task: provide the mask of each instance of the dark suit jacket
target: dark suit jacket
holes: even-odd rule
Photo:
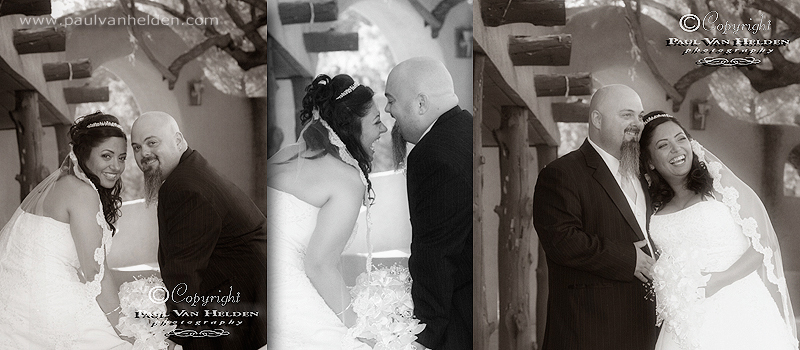
[[[472,115],[456,106],[438,118],[431,130],[415,145],[408,157],[407,186],[412,232],[411,255],[409,261],[410,272],[413,279],[412,292],[416,317],[428,326],[419,336],[418,343],[437,350],[456,350],[471,349],[472,343]]]
[[[547,319],[543,349],[639,350],[654,349],[656,337],[654,302],[647,300],[644,284],[634,276],[636,253],[633,242],[645,239],[624,194],[601,157],[586,140],[580,148],[548,164],[540,173],[535,188],[533,210],[535,227],[547,258],[549,281]],[[650,218],[650,197],[643,181],[643,186]]]
[[[159,190],[158,216],[160,241],[158,255],[162,278],[170,293],[180,283],[186,283],[186,290],[180,295],[172,294],[167,303],[168,310],[183,310],[200,312],[199,317],[176,317],[171,313],[171,320],[179,321],[194,320],[204,321],[223,320],[244,321],[241,325],[178,325],[178,329],[194,330],[198,332],[202,329],[225,329],[230,335],[214,338],[189,338],[174,336],[170,338],[188,349],[255,349],[266,344],[266,219],[250,198],[231,182],[220,176],[196,150],[188,149],[182,156],[178,165],[166,179]],[[193,297],[198,296],[239,296],[238,302],[228,302],[223,306],[221,301],[212,301],[203,306],[201,301],[193,305],[184,301],[188,295]],[[204,314],[205,310],[258,312],[258,316],[244,317],[209,317]]]

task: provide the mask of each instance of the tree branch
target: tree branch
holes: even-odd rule
[[[255,47],[257,51],[266,51],[266,40],[263,39],[257,30],[249,30],[244,32],[245,35]],[[226,2],[225,10],[229,15],[238,28],[242,29],[246,25],[236,9],[228,2]],[[266,16],[263,16],[265,20],[266,20]],[[258,20],[261,18],[257,18],[254,20]]]
[[[203,54],[204,52],[212,47],[219,47],[223,48],[228,46],[232,40],[229,33],[205,39],[205,41],[193,47],[188,51],[184,53],[174,60],[168,70],[177,78],[183,66]],[[175,79],[170,81],[170,91],[174,88]]]
[[[134,19],[129,26],[129,29],[141,48],[145,53],[148,58],[157,70],[161,73],[163,78],[169,80],[171,87],[178,78],[162,64],[158,60],[138,31],[135,24],[136,20],[135,0],[130,0],[130,8],[125,5],[125,0],[118,0],[125,15],[130,16]]]
[[[676,20],[680,20],[682,14],[675,10],[665,5],[653,0],[642,0],[642,3],[647,6],[661,11],[668,15]]]
[[[659,71],[657,66],[650,55],[644,38],[639,20],[641,11],[641,3],[637,2],[637,9],[635,13],[632,7],[632,0],[624,0],[626,15],[626,20],[630,28],[634,35],[635,44],[640,48],[641,56],[651,71],[654,77],[659,84],[667,93],[667,97],[673,101],[673,111],[677,112],[685,97],[685,96],[677,91],[663,76]]]
[[[758,0],[749,5],[751,7],[768,13],[787,24],[795,33],[800,33],[800,18],[782,5],[773,0]]]
[[[240,0],[249,4],[254,8],[256,8],[266,13],[267,11],[266,5],[266,1],[254,0]]]

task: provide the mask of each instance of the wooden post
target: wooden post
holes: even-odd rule
[[[107,87],[94,88],[84,86],[86,87],[68,87],[63,89],[65,99],[67,104],[74,104],[96,102],[109,102],[109,88]]]
[[[563,96],[567,95],[571,96],[592,95],[592,79],[590,73],[576,73],[567,75],[555,74],[543,74],[534,76],[534,83],[537,97],[554,96]]]
[[[547,306],[549,291],[548,271],[546,257],[541,245],[539,243],[538,248],[538,262],[536,270],[537,289],[536,304],[536,337],[538,344],[537,349],[541,349],[543,339],[546,325],[547,313]],[[539,172],[548,164],[557,158],[558,146],[536,145],[537,155],[537,168]]]
[[[280,129],[275,126],[277,116],[276,113],[276,94],[278,89],[275,72],[275,66],[274,59],[275,55],[279,53],[275,46],[275,40],[267,40],[267,61],[268,59],[267,68],[267,129],[265,142],[267,142],[267,157],[270,157],[278,151],[283,139],[283,135]]]
[[[327,31],[325,32],[311,32],[303,34],[305,46],[309,53],[313,53],[337,51],[358,51],[358,33],[341,33],[333,31]]]
[[[511,23],[528,23],[541,26],[560,26],[566,24],[565,0],[481,0],[481,14],[484,24],[488,27],[494,27]]]
[[[69,130],[71,125],[67,124],[58,124],[53,126],[54,127],[58,152],[58,161],[61,162],[67,157],[71,149],[69,134]]]
[[[43,64],[43,70],[45,81],[68,80],[86,78],[91,77],[92,69],[90,59],[80,59],[80,60],[68,62],[46,63]]]
[[[253,147],[254,167],[253,171],[255,183],[253,201],[266,216],[267,198],[267,104],[267,98],[263,97],[250,98],[253,124]]]
[[[528,119],[529,113],[525,107],[511,106],[502,106],[501,111],[501,126],[493,131],[499,150],[501,189],[501,203],[494,209],[499,216],[498,241],[499,298],[500,321],[499,326],[499,348],[506,350],[526,350],[535,348],[535,317],[532,312],[530,287],[536,281],[531,281],[532,251],[535,232],[533,227],[532,204],[534,186],[529,181],[528,171],[531,160],[528,147]]]
[[[473,62],[473,154],[473,345],[472,349],[488,350],[490,338],[494,330],[489,320],[487,290],[491,286],[487,286],[483,246],[484,248],[483,233],[483,195],[483,165],[485,161],[482,151],[482,121],[483,91],[485,78],[484,73],[485,62],[487,58],[484,54],[476,53]]]
[[[336,21],[338,17],[338,8],[336,2],[332,1],[323,3],[317,3],[310,0],[305,2],[282,2],[278,4],[279,13],[280,19],[282,24],[311,23]]]
[[[567,66],[570,64],[571,48],[571,34],[562,34],[560,35],[551,35],[538,37],[524,36],[509,36],[509,54],[512,61],[515,66]]]
[[[13,42],[16,49],[19,54],[23,54],[49,52],[58,52],[65,51],[66,35],[66,27],[60,26],[54,27],[35,28],[23,29],[13,29]]]
[[[295,111],[295,121],[294,140],[297,140],[301,131],[302,131],[303,126],[300,120],[300,112],[302,109],[302,100],[305,95],[305,88],[310,85],[313,79],[309,77],[298,76],[291,79],[292,84],[294,101]]]
[[[15,110],[10,113],[11,117],[14,122],[17,136],[19,157],[20,157],[20,174],[15,178],[20,184],[20,200],[22,201],[34,188],[39,183],[47,176],[47,171],[43,166],[42,143],[43,131],[39,113],[38,92],[31,90],[19,90],[15,92]]]

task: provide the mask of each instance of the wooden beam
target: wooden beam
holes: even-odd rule
[[[21,29],[13,29],[13,42],[18,54],[24,54],[50,52],[60,52],[65,51],[66,35],[66,27],[63,26],[35,28]]]
[[[35,187],[40,182],[47,176],[47,172],[43,165],[42,143],[43,131],[39,111],[39,93],[34,90],[19,90],[15,92],[16,101],[15,110],[10,113],[15,125],[20,163],[20,174],[16,176],[16,180],[20,183],[20,200],[22,201]]]
[[[94,88],[90,87],[69,87],[63,89],[65,99],[68,104],[72,104],[96,102],[109,102],[109,88],[107,87]]]
[[[443,22],[434,16],[432,12],[427,10],[422,3],[418,0],[408,0],[409,2],[416,11],[425,21],[428,24],[432,27],[432,37],[435,38],[438,36],[438,33],[442,26]]]
[[[571,34],[561,34],[536,37],[526,36],[509,36],[509,54],[512,61],[515,66],[567,66],[570,64],[571,48]]]
[[[68,155],[71,149],[70,143],[69,130],[72,125],[64,124],[53,125],[55,131],[58,157],[59,162],[63,161]]]
[[[85,78],[91,77],[92,69],[90,59],[80,59],[80,60],[68,62],[44,63],[43,66],[43,70],[45,81],[69,80]]]
[[[473,281],[473,344],[472,349],[489,349],[491,336],[493,332],[489,318],[487,288],[493,288],[486,283],[487,276],[485,262],[483,226],[483,166],[485,162],[485,158],[483,154],[483,142],[482,135],[484,88],[486,82],[485,67],[487,59],[486,54],[476,53],[473,60],[473,178]],[[487,254],[491,257],[494,254]]]
[[[303,34],[305,45],[308,52],[313,53],[336,51],[358,51],[358,33],[341,33],[333,31],[327,31],[325,32],[312,32]]]
[[[51,14],[51,0],[4,0],[0,2],[0,16],[3,16],[17,14],[29,16],[38,16]]]
[[[580,101],[568,103],[564,102],[557,102],[551,103],[552,116],[555,122],[574,123],[587,123],[589,119],[590,111],[588,102]]]
[[[253,130],[252,129],[253,141],[253,173],[255,181],[253,201],[265,216],[266,215],[267,201],[267,105],[267,97],[250,98]]]
[[[499,219],[498,236],[498,270],[503,272],[498,276],[499,292],[499,349],[520,350],[535,349],[535,295],[531,290],[536,288],[536,281],[531,281],[531,269],[537,268],[532,264],[538,261],[538,246],[534,229],[532,209],[534,186],[529,180],[529,174],[532,157],[528,145],[528,120],[531,115],[527,108],[518,106],[502,106],[501,111],[501,126],[493,132],[498,144],[501,183],[498,189],[501,193],[500,203],[495,209]]]
[[[323,3],[316,3],[312,1],[304,2],[287,2],[279,3],[278,6],[281,23],[285,25],[289,24],[327,22],[336,21],[338,17],[338,8],[336,2],[332,1]]]
[[[554,96],[573,96],[590,95],[592,92],[592,79],[590,73],[576,73],[574,74],[563,75],[555,74],[535,75],[534,80],[535,88],[537,97]]]
[[[481,14],[484,24],[488,27],[495,27],[506,24],[515,23],[528,23],[540,26],[560,26],[566,24],[565,0],[483,0],[481,3]]]

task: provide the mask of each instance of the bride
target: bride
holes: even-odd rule
[[[73,149],[60,168],[40,183],[25,199],[0,233],[0,338],[4,347],[18,349],[130,349],[132,344],[120,338],[115,328],[119,317],[119,302],[116,288],[105,261],[121,202],[121,175],[124,170],[127,147],[126,136],[116,117],[98,112],[76,120],[69,132]]]
[[[268,161],[268,207],[267,211],[269,259],[268,266],[268,343],[273,350],[288,349],[324,350],[343,349],[371,349],[365,344],[345,336],[347,330],[355,321],[349,291],[344,282],[340,268],[340,257],[354,231],[355,224],[362,204],[373,199],[368,175],[371,169],[372,145],[386,129],[382,122],[370,88],[358,84],[348,75],[341,74],[332,78],[321,74],[306,88],[300,120],[305,125],[298,142],[279,151]]]
[[[784,276],[777,238],[763,205],[754,192],[715,157],[690,137],[674,117],[659,110],[644,116],[645,123],[640,140],[642,170],[647,174],[655,211],[650,222],[650,234],[660,253],[652,269],[656,296],[658,321],[663,323],[656,350],[691,349],[762,349],[781,350],[798,349],[795,322]]]

